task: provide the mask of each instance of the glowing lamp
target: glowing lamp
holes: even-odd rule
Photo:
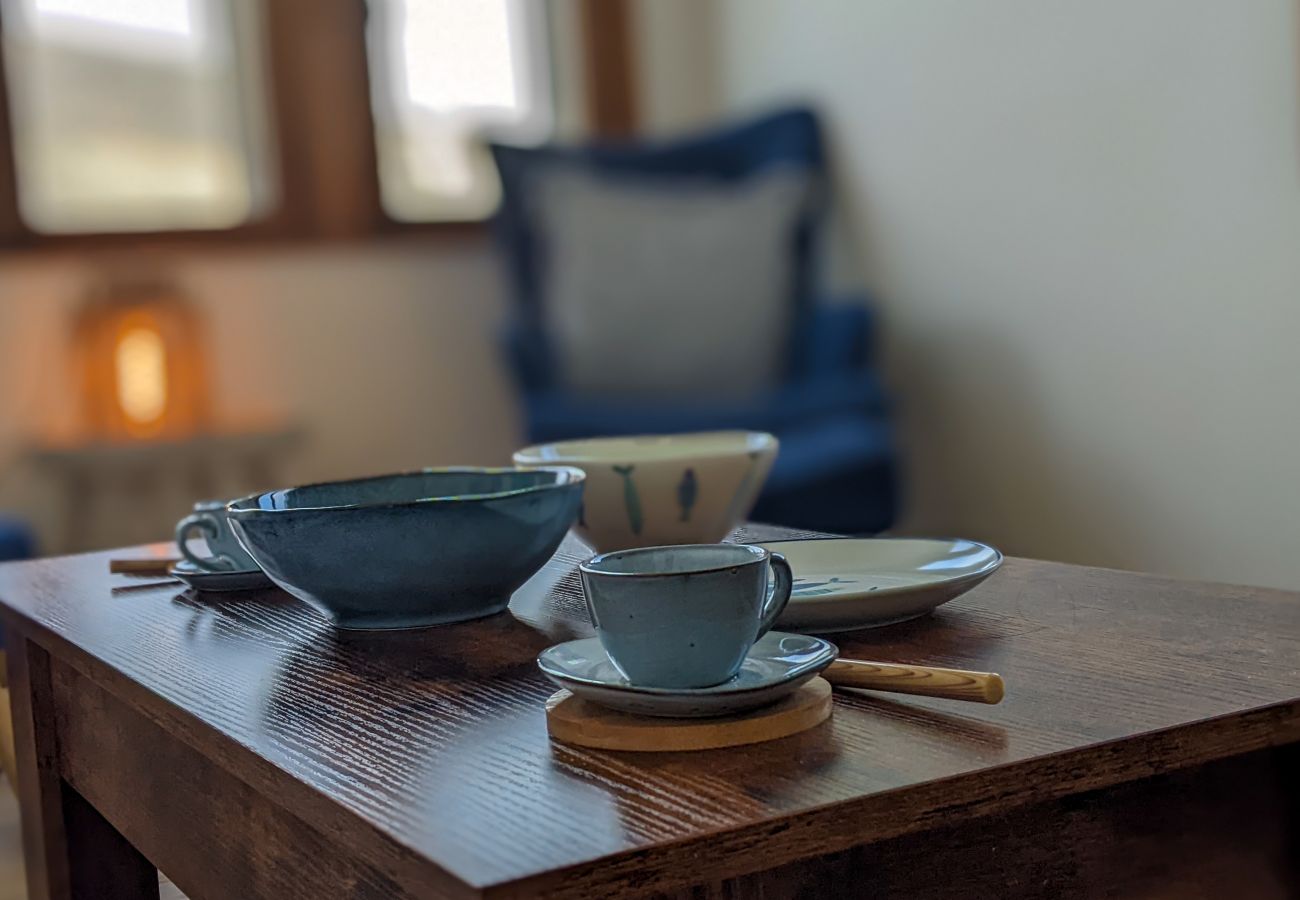
[[[89,300],[81,310],[76,331],[85,424],[90,437],[110,441],[182,439],[203,430],[208,421],[208,388],[199,317],[177,291],[153,284],[116,287]]]

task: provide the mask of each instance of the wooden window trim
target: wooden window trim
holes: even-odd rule
[[[268,158],[278,193],[270,214],[231,229],[215,229],[47,234],[33,230],[21,220],[5,70],[0,59],[0,253],[69,252],[259,246],[361,241],[413,237],[467,239],[485,234],[486,221],[401,222],[387,215],[382,207],[365,32],[366,0],[272,0],[263,5],[269,120],[273,149]],[[623,138],[633,134],[637,123],[631,11],[628,0],[581,0],[580,20],[588,126],[594,137]]]
[[[9,97],[3,61],[0,57],[0,245],[9,245],[22,237],[26,229],[19,215],[16,166],[13,151]],[[3,21],[0,17],[0,47],[3,46],[4,30]]]
[[[596,138],[625,139],[635,134],[639,123],[638,113],[633,16],[630,0],[581,0],[581,27],[588,128]]]

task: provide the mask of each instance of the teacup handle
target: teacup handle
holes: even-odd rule
[[[767,595],[755,640],[759,639],[770,630],[786,607],[791,597],[793,581],[792,571],[785,557],[779,553],[772,552],[769,559],[771,574]]]
[[[206,513],[194,513],[181,520],[176,527],[175,540],[183,557],[197,567],[207,571],[229,571],[235,567],[233,560],[223,554],[217,554],[210,557],[199,557],[188,547],[188,540],[191,532],[197,529],[207,538],[216,538],[220,531],[214,519]]]

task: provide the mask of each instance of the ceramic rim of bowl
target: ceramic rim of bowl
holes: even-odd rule
[[[675,443],[679,445],[679,452],[669,452],[645,458],[646,462],[672,462],[684,459],[719,458],[737,454],[779,448],[779,441],[773,434],[761,431],[731,430],[703,431],[674,434],[649,434],[591,438],[551,442],[528,446],[515,452],[512,457],[517,464],[532,467],[607,462],[638,457],[637,448],[629,442],[644,441],[653,442],[656,448],[670,447]],[[629,446],[627,453],[606,456],[581,450],[569,453],[559,452],[559,447],[606,447],[627,442]],[[691,446],[714,438],[743,437],[736,446],[720,449],[702,449]],[[547,449],[556,455],[554,459],[545,457]]]
[[[442,503],[461,503],[493,500],[552,490],[582,484],[586,478],[585,471],[565,464],[526,467],[432,467],[391,474],[313,483],[275,490],[258,492],[230,501],[225,508],[229,516],[243,518],[263,514],[280,514],[358,509],[375,509],[419,506]],[[559,476],[554,482],[494,492],[424,497],[409,500],[293,507],[267,509],[257,505],[245,506],[241,504],[255,504],[265,496],[297,490],[354,484],[427,475],[448,474],[474,474],[487,475],[512,474],[537,471],[551,472]]]

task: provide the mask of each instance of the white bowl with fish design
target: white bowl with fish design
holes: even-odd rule
[[[544,444],[518,450],[513,457],[516,466],[573,466],[587,473],[583,507],[574,531],[598,551],[679,544],[719,542],[749,515],[779,451],[776,437],[762,432],[722,431],[673,435],[597,438]]]

